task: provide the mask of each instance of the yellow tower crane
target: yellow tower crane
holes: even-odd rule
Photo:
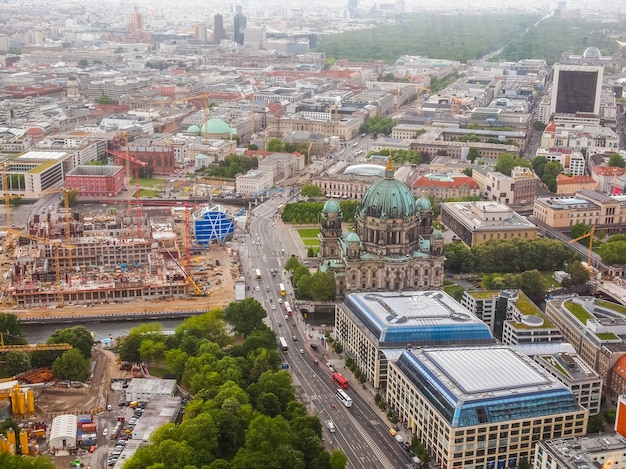
[[[12,228],[11,215],[11,203],[9,190],[8,185],[8,180],[6,168],[6,162],[2,162],[1,166],[2,172],[2,183],[4,195],[5,208],[6,218],[6,222],[7,228]],[[8,245],[9,249],[13,247],[13,241],[10,233],[7,234]]]
[[[589,244],[587,260],[587,268],[591,273],[592,266],[593,242],[595,230],[595,225],[590,231],[576,238],[569,241],[568,243],[571,244],[578,241],[583,239],[589,237]]]
[[[26,352],[43,350],[45,351],[64,350],[68,350],[73,348],[73,346],[67,343],[47,344],[33,344],[11,345],[5,345],[4,340],[4,334],[0,332],[0,353],[7,352]]]
[[[73,248],[74,250],[76,246],[70,244],[62,243],[58,240],[40,237],[14,229],[8,229],[6,230],[14,235],[19,239],[20,237],[28,239],[32,241],[38,242],[46,246],[50,246],[50,257],[54,257],[55,265],[56,284],[58,301],[58,306],[63,307],[63,290],[61,286],[61,273],[59,255],[59,251],[61,247],[65,248],[69,254]]]

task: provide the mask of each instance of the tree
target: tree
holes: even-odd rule
[[[230,303],[228,307],[224,311],[224,317],[227,322],[231,324],[236,332],[241,334],[245,337],[256,329],[260,328],[263,324],[263,319],[267,316],[267,312],[259,302],[253,298],[248,298],[242,301]]]
[[[468,168],[463,169],[462,173],[469,177],[472,177],[473,175],[473,169],[468,167]]]
[[[531,164],[533,169],[539,178],[543,177],[545,165],[549,162],[545,156],[540,155],[533,158],[532,157]]]
[[[87,376],[90,364],[90,360],[84,357],[78,349],[74,348],[65,352],[52,363],[52,370],[55,375],[56,376],[62,379],[67,379],[73,381],[83,381]]]
[[[521,274],[521,281],[519,281],[521,290],[532,300],[536,302],[540,302],[544,299],[546,290],[546,281],[539,270],[532,270],[526,271]]]
[[[300,195],[304,197],[321,197],[324,195],[322,190],[319,186],[311,184],[306,184],[301,187]]]
[[[281,153],[285,152],[285,143],[281,140],[277,138],[272,138],[267,142],[266,147],[266,151],[273,152]]]
[[[580,285],[586,283],[589,279],[589,271],[582,265],[580,261],[575,261],[568,266],[567,272],[570,276],[570,285]]]
[[[112,104],[113,102],[112,98],[109,97],[105,95],[103,95],[96,99],[96,103],[105,105]]]
[[[618,153],[615,153],[609,158],[608,165],[610,167],[626,168],[626,162],[623,157],[619,154]]]
[[[86,358],[91,358],[91,351],[94,344],[94,341],[90,331],[85,326],[75,326],[68,328],[60,329],[54,332],[48,340],[47,343],[51,344],[68,343],[76,349]]]
[[[348,459],[346,455],[338,449],[331,450],[330,458],[330,462],[333,469],[345,469],[347,465]]]
[[[248,151],[249,150],[255,151],[260,149],[259,148],[258,145],[254,144],[249,144],[247,147]]]
[[[604,420],[602,414],[595,414],[597,415],[590,416],[588,422],[587,434],[597,433],[601,433],[604,429],[605,425]]]
[[[0,332],[5,345],[19,345],[27,343],[16,315],[7,313],[0,313]]]
[[[69,189],[71,190],[67,190],[67,195],[68,205],[69,207],[73,207],[76,205],[77,201],[78,190],[76,189]]]
[[[30,355],[25,352],[9,352],[4,355],[5,365],[5,370],[7,375],[12,376],[21,373],[30,369],[31,365]]]
[[[294,256],[295,257],[291,257],[285,262],[284,266],[285,270],[292,272],[297,268],[301,266],[301,265],[298,259]]]
[[[511,176],[511,172],[513,168],[517,166],[526,167],[530,167],[530,162],[523,158],[519,158],[517,155],[510,153],[502,153],[499,157],[497,162],[494,168],[494,170],[508,176]]]
[[[540,121],[535,121],[533,124],[533,130],[536,131],[541,131],[545,130],[546,126],[547,125]]]
[[[531,466],[527,458],[521,458],[519,462],[519,464],[518,469],[531,469]]]
[[[467,158],[467,159],[473,163],[480,155],[478,149],[477,149],[474,147],[470,147],[468,151]]]
[[[84,59],[80,59],[77,64],[78,67],[83,69],[88,67],[88,60]]]
[[[561,164],[557,161],[552,161],[547,163],[544,167],[544,173],[541,180],[548,188],[551,192],[556,192],[557,188],[556,177],[562,172],[563,168]]]
[[[570,236],[573,240],[579,237],[589,233],[591,231],[591,227],[583,223],[575,223],[570,229]],[[589,243],[587,238],[583,239],[586,240],[587,247]]]
[[[445,270],[460,273],[469,272],[473,270],[473,258],[470,249],[465,244],[458,242],[445,245],[444,250],[446,259],[445,264]]]

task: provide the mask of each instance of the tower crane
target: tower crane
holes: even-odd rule
[[[583,239],[589,237],[589,244],[587,260],[587,267],[590,272],[592,268],[593,242],[595,230],[595,225],[590,231],[576,238],[569,241],[568,243],[571,244],[578,241]]]
[[[72,189],[65,188],[61,187],[62,188],[56,188],[48,189],[42,192],[40,196],[43,196],[55,193],[63,193],[64,204],[65,212],[65,237],[67,245],[71,245],[71,216],[69,204],[69,193]],[[68,250],[68,265],[70,272],[73,268],[73,263],[72,254],[71,250]]]
[[[6,162],[2,162],[1,166],[2,174],[2,183],[4,195],[6,222],[7,228],[12,228],[11,215],[11,203],[9,190],[8,185],[8,180],[6,168]],[[11,248],[13,247],[13,241],[9,232],[8,234],[8,247]]]
[[[148,163],[135,158],[128,155],[128,142],[126,139],[126,153],[124,153],[112,150],[107,150],[105,151],[115,157],[120,158],[126,161],[127,179],[127,187],[130,187],[130,163],[134,164],[135,194],[137,217],[137,235],[140,239],[142,236],[142,211],[140,199],[139,168],[148,166]],[[129,189],[129,196],[128,205],[130,214],[132,195]]]
[[[68,350],[73,348],[73,346],[67,343],[47,344],[32,344],[10,345],[5,345],[4,340],[4,335],[11,335],[0,332],[0,353],[9,352],[20,352],[43,351],[47,351]]]
[[[195,281],[191,276],[180,264],[177,260],[167,248],[167,247],[163,246],[163,248],[174,262],[192,286],[194,290],[192,294],[194,296],[209,296],[209,293],[205,292]]]

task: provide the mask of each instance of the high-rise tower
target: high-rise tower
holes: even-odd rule
[[[551,104],[551,114],[565,114],[588,113],[599,115],[600,111],[600,101],[603,77],[603,66],[575,65],[556,64],[553,69],[553,80]]]
[[[223,16],[220,14],[216,14],[214,17],[214,24],[213,31],[214,29],[213,38],[213,43],[219,44],[222,40],[226,38],[224,26],[223,21]]]
[[[246,17],[241,14],[237,14],[234,18],[234,41],[239,44],[243,45],[244,41],[244,31],[246,27],[247,21]]]
[[[135,7],[133,12],[131,15],[131,31],[139,31],[144,29],[144,21],[143,14],[139,13],[137,7]]]

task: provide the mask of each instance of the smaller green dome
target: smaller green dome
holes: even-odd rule
[[[336,200],[332,199],[329,199],[324,205],[323,209],[323,213],[338,213],[340,212],[340,208],[339,204]]]
[[[200,127],[196,126],[198,125],[192,124],[194,125],[189,126],[187,130],[188,133],[193,134],[199,134],[200,132]]]
[[[427,197],[423,196],[422,196],[417,199],[416,204],[418,208],[418,210],[432,210],[432,207],[430,201]]]
[[[222,120],[217,118],[212,118],[207,121],[201,128],[201,133],[204,134],[222,135],[223,134],[228,135],[232,132],[228,124]]]
[[[355,232],[350,232],[346,238],[346,241],[350,243],[351,242],[356,242],[360,243],[360,238]]]
[[[435,240],[436,239],[444,239],[444,235],[443,234],[440,230],[434,229],[431,236],[431,239]]]
[[[203,154],[199,154],[196,156],[196,160],[202,160],[209,159],[209,157],[207,155]]]

